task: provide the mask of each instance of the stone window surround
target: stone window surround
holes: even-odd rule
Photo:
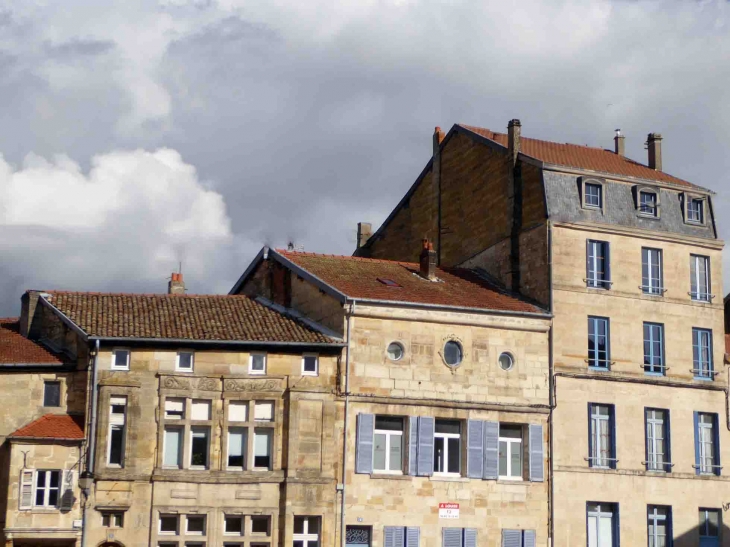
[[[207,539],[210,535],[210,515],[205,511],[197,511],[192,508],[180,508],[178,509],[156,508],[156,521],[154,527],[154,537],[153,544],[163,543],[167,542],[180,545],[184,545],[188,542],[195,542],[207,544]],[[187,517],[205,517],[205,529],[203,534],[197,533],[187,533]],[[164,533],[160,531],[160,519],[164,516],[172,516],[177,517],[177,533]]]
[[[44,375],[41,379],[43,383],[43,392],[41,408],[60,410],[65,407],[64,402],[66,398],[67,387],[65,379],[60,376],[46,377]],[[52,384],[54,383],[59,385],[59,404],[55,406],[45,406],[46,398],[46,384]]]
[[[605,180],[590,177],[581,177],[579,182],[580,188],[580,200],[581,208],[587,210],[604,212],[606,199],[605,190],[606,189]],[[598,207],[586,204],[586,186],[589,184],[595,185],[600,187],[601,206]]]
[[[709,201],[707,196],[696,194],[689,192],[682,192],[680,195],[684,222],[685,224],[697,226],[706,226],[708,221],[708,205]],[[698,200],[702,201],[702,221],[698,221],[690,220],[688,214],[689,204],[691,200]]]
[[[213,445],[212,439],[214,424],[214,402],[213,398],[183,397],[161,397],[160,417],[161,437],[158,453],[160,458],[159,466],[164,469],[171,468],[164,465],[165,441],[165,431],[169,426],[182,430],[182,445],[180,449],[182,454],[181,466],[172,469],[208,470],[211,466],[211,449]],[[191,462],[192,454],[192,430],[198,428],[206,428],[208,433],[207,464],[204,468],[200,466],[192,466]],[[165,403],[167,399],[184,399],[184,414],[182,419],[165,419]],[[209,402],[209,415],[207,420],[192,420],[192,404],[199,401]]]
[[[635,206],[637,214],[640,218],[655,219],[660,219],[661,213],[660,188],[646,185],[635,186]],[[650,193],[655,195],[655,204],[656,214],[647,213],[641,211],[641,193]]]
[[[136,428],[134,416],[139,414],[134,410],[140,407],[139,390],[136,386],[107,384],[103,380],[100,384],[98,421],[97,428],[97,438],[96,459],[98,471],[123,472],[128,471],[134,466],[132,457],[135,453],[136,445],[136,435],[128,434]],[[109,442],[111,400],[114,397],[126,397],[127,402],[125,418],[124,461],[124,470],[117,465],[109,465],[107,455],[109,451]]]
[[[111,349],[110,370],[115,371],[129,371],[131,366],[131,360],[132,352],[130,348],[126,347],[115,347]],[[116,351],[127,351],[127,361],[125,367],[115,366],[116,360]]]
[[[158,415],[158,441],[157,470],[165,472],[180,472],[178,468],[163,468],[164,454],[164,428],[166,424],[182,426],[187,420],[164,420],[164,402],[166,398],[178,398],[186,400],[185,406],[186,418],[189,417],[191,400],[211,400],[211,420],[206,422],[190,421],[194,425],[205,425],[209,423],[211,427],[209,442],[209,465],[207,470],[200,470],[183,467],[187,473],[198,471],[202,473],[221,472],[254,476],[281,469],[281,456],[279,448],[283,418],[283,407],[281,399],[286,381],[284,377],[215,377],[195,376],[188,374],[161,374]],[[229,400],[256,401],[267,401],[273,403],[274,422],[256,422],[258,427],[271,427],[273,431],[271,446],[272,464],[270,470],[254,469],[227,469],[228,405]],[[189,452],[189,434],[183,436],[183,465]],[[252,437],[249,441],[249,447],[254,446]],[[239,424],[232,421],[232,428]],[[197,384],[203,388],[191,387]],[[253,403],[249,408],[253,412]]]
[[[180,349],[176,352],[175,361],[175,371],[183,373],[193,373],[195,366],[195,351],[187,349]],[[180,354],[191,354],[191,364],[190,368],[181,368],[179,364],[180,358]]]
[[[220,510],[220,535],[223,543],[232,544],[243,547],[249,547],[250,544],[265,544],[272,545],[274,531],[276,520],[274,515],[270,513],[253,512],[248,508],[239,508],[233,509],[224,509]],[[244,530],[243,534],[225,533],[225,522],[227,517],[238,517],[244,519]],[[252,517],[268,517],[268,532],[265,534],[252,532]]]

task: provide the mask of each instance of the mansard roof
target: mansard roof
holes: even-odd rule
[[[457,308],[468,308],[500,312],[522,313],[547,315],[546,311],[518,296],[508,292],[487,279],[486,275],[477,271],[464,268],[436,268],[437,281],[429,281],[419,274],[419,264],[415,263],[281,250],[270,253],[275,257],[279,256],[303,270],[317,280],[350,299],[362,301],[383,301],[397,304],[410,304]]]
[[[70,440],[84,440],[84,429],[83,416],[79,415],[55,414],[47,414],[13,432],[9,437],[16,439],[26,438],[39,439]]]
[[[90,338],[115,339],[132,339],[140,341],[240,342],[300,344],[305,345],[335,345],[341,341],[333,339],[303,320],[275,310],[247,296],[229,295],[188,295],[101,293],[51,291],[41,294],[42,299]]]
[[[65,364],[60,355],[53,353],[38,343],[20,335],[18,318],[0,318],[0,366],[59,366]]]
[[[605,175],[616,175],[644,180],[663,182],[685,187],[706,190],[689,182],[664,172],[655,170],[641,163],[617,154],[613,151],[600,148],[566,143],[559,143],[520,136],[520,152],[525,155],[548,164],[592,171]],[[483,128],[459,124],[457,126],[495,142],[506,148],[508,144],[508,134],[499,133]]]

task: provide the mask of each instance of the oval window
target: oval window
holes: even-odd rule
[[[513,368],[514,362],[513,356],[509,352],[505,352],[500,355],[499,360],[499,364],[501,369],[507,371],[511,370]]]
[[[387,348],[387,352],[388,358],[394,361],[398,361],[403,357],[404,353],[404,348],[400,343],[396,342],[391,342]]]
[[[449,366],[456,366],[460,364],[463,358],[463,354],[461,345],[457,342],[452,340],[445,343],[444,348],[444,359],[445,363]]]

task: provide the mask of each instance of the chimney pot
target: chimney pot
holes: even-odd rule
[[[615,132],[614,142],[615,144],[615,153],[620,156],[625,156],[625,136],[621,133],[621,129],[616,129]]]
[[[422,250],[420,256],[420,275],[426,279],[432,281],[436,280],[436,264],[437,260],[436,253],[433,248],[433,244],[425,237],[422,241]]]
[[[662,170],[662,153],[661,146],[662,136],[658,133],[650,133],[647,138],[648,158],[648,166],[653,169],[660,171]]]
[[[513,165],[515,165],[520,151],[521,123],[519,119],[511,119],[508,124],[508,149],[510,158]]]
[[[372,227],[371,223],[361,222],[357,224],[357,247],[358,249],[364,246],[372,235]]]
[[[168,284],[168,294],[173,295],[185,295],[185,287],[182,273],[172,273],[171,278]]]

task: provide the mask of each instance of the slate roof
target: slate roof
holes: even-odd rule
[[[419,264],[357,257],[318,254],[277,249],[277,253],[318,278],[325,283],[348,297],[356,299],[366,299],[472,308],[509,312],[548,313],[540,308],[500,289],[472,270],[461,268],[436,268],[437,282],[429,281],[419,275]],[[398,286],[390,286],[382,281],[394,281]]]
[[[84,440],[84,431],[83,416],[77,415],[55,414],[47,414],[13,432],[9,437],[14,438],[40,438],[62,440]]]
[[[520,151],[525,155],[546,163],[563,166],[589,170],[607,174],[611,174],[670,183],[682,186],[700,188],[693,184],[663,172],[652,169],[645,165],[605,149],[566,143],[559,143],[529,138],[521,136],[520,141]],[[505,147],[508,147],[508,135],[494,132],[488,129],[459,124],[458,126],[495,142]]]
[[[18,318],[0,318],[0,365],[53,365],[57,366],[63,364],[61,357],[51,352],[38,343],[28,339],[19,333],[19,322]]]
[[[66,316],[90,337],[110,338],[177,339],[195,341],[244,341],[313,344],[333,344],[334,340],[300,321],[269,308],[247,296],[226,295],[109,294],[101,293],[49,291],[45,299]]]

